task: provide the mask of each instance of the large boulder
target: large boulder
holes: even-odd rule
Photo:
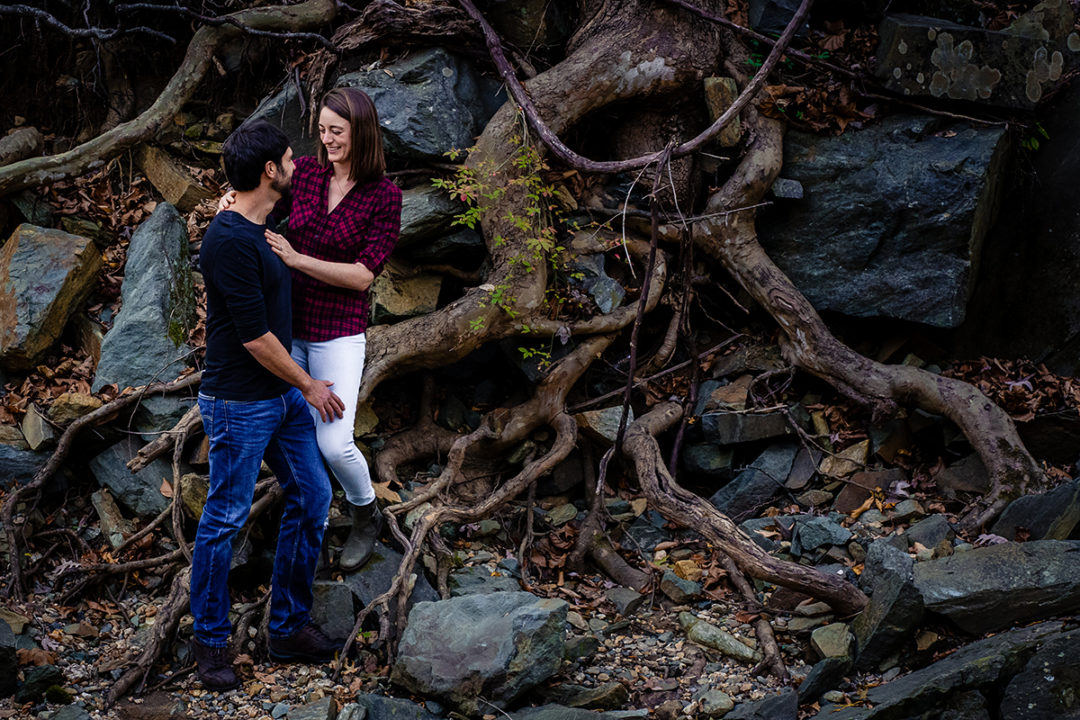
[[[742,521],[752,513],[768,504],[775,495],[783,488],[799,449],[797,444],[790,442],[784,442],[768,448],[745,470],[711,496],[709,501],[722,512],[737,522]]]
[[[49,452],[29,450],[24,444],[20,445],[0,443],[0,489],[5,489],[13,483],[25,483],[32,479],[37,473],[48,461],[51,456]]]
[[[963,322],[984,236],[994,219],[1008,143],[1002,127],[981,127],[936,116],[894,116],[860,131],[848,131],[836,138],[789,131],[784,142],[784,176],[802,182],[806,196],[762,212],[757,225],[765,251],[819,310],[832,310],[855,316],[885,316],[952,328]]]
[[[195,317],[195,300],[193,283],[188,261],[188,235],[185,221],[171,204],[161,203],[150,216],[134,233],[129,243],[122,292],[122,306],[111,329],[105,336],[92,388],[96,392],[106,385],[115,383],[119,388],[141,386],[157,380],[171,381],[186,367],[185,360],[193,350],[184,342]]]
[[[60,336],[70,316],[91,292],[102,264],[102,258],[96,247],[89,239],[57,230],[22,223],[0,248],[0,367],[10,370],[21,371],[32,369]]]
[[[469,595],[436,602],[417,603],[410,612],[391,677],[392,681],[416,693],[437,696],[462,707],[475,709],[476,698],[481,697],[500,708],[556,673],[564,655],[567,604],[563,600],[541,599],[525,592],[500,592],[487,595]]]
[[[1080,541],[1041,540],[1027,543],[1002,543],[915,564],[913,578],[927,610],[946,616],[967,632],[978,634],[999,630],[1010,626],[1080,609]]]
[[[393,157],[441,161],[446,151],[470,147],[489,119],[506,98],[495,81],[481,77],[470,63],[437,48],[414,53],[400,61],[375,68],[357,70],[340,75],[333,83],[334,87],[355,87],[372,97],[379,114],[385,151]],[[314,155],[317,148],[317,138],[309,132],[294,83],[289,83],[280,93],[263,101],[248,120],[263,119],[279,125],[288,136],[297,155]]]
[[[418,252],[420,245],[430,245],[438,238],[450,232],[454,218],[462,211],[463,206],[455,202],[445,190],[429,185],[422,185],[403,190],[401,225],[397,248],[411,248],[410,253]],[[483,250],[483,240],[479,237],[479,249]],[[437,260],[447,260],[444,255]]]

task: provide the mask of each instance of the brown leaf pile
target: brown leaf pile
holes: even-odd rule
[[[1011,360],[983,357],[977,360],[959,363],[942,374],[964,380],[972,384],[1005,410],[1017,422],[1029,421],[1039,414],[1080,408],[1080,383],[1076,378],[1060,376],[1049,371],[1044,365],[1022,360]]]

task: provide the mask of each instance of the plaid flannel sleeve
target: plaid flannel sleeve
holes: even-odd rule
[[[379,274],[393,250],[400,232],[402,204],[402,192],[392,183],[387,182],[382,188],[379,197],[374,198],[376,204],[372,214],[367,243],[356,259],[375,275]]]

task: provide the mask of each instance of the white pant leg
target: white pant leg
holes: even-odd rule
[[[331,390],[339,396],[344,404],[343,417],[328,423],[322,421],[315,409],[309,406],[315,421],[317,440],[321,453],[352,504],[364,506],[375,499],[369,470],[366,460],[354,443],[353,434],[355,416],[365,357],[366,339],[364,333],[321,342],[294,341],[292,358],[315,379],[332,381]]]

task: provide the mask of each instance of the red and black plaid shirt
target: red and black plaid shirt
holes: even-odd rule
[[[325,261],[351,263],[360,262],[374,274],[379,274],[398,239],[403,194],[388,178],[353,187],[328,215],[328,192],[333,166],[321,167],[313,156],[296,158],[290,203],[279,203],[274,212],[278,218],[289,212],[288,238],[296,251]],[[333,286],[294,270],[292,274],[293,336],[308,341],[318,342],[363,333],[367,328],[370,312],[368,292]]]

